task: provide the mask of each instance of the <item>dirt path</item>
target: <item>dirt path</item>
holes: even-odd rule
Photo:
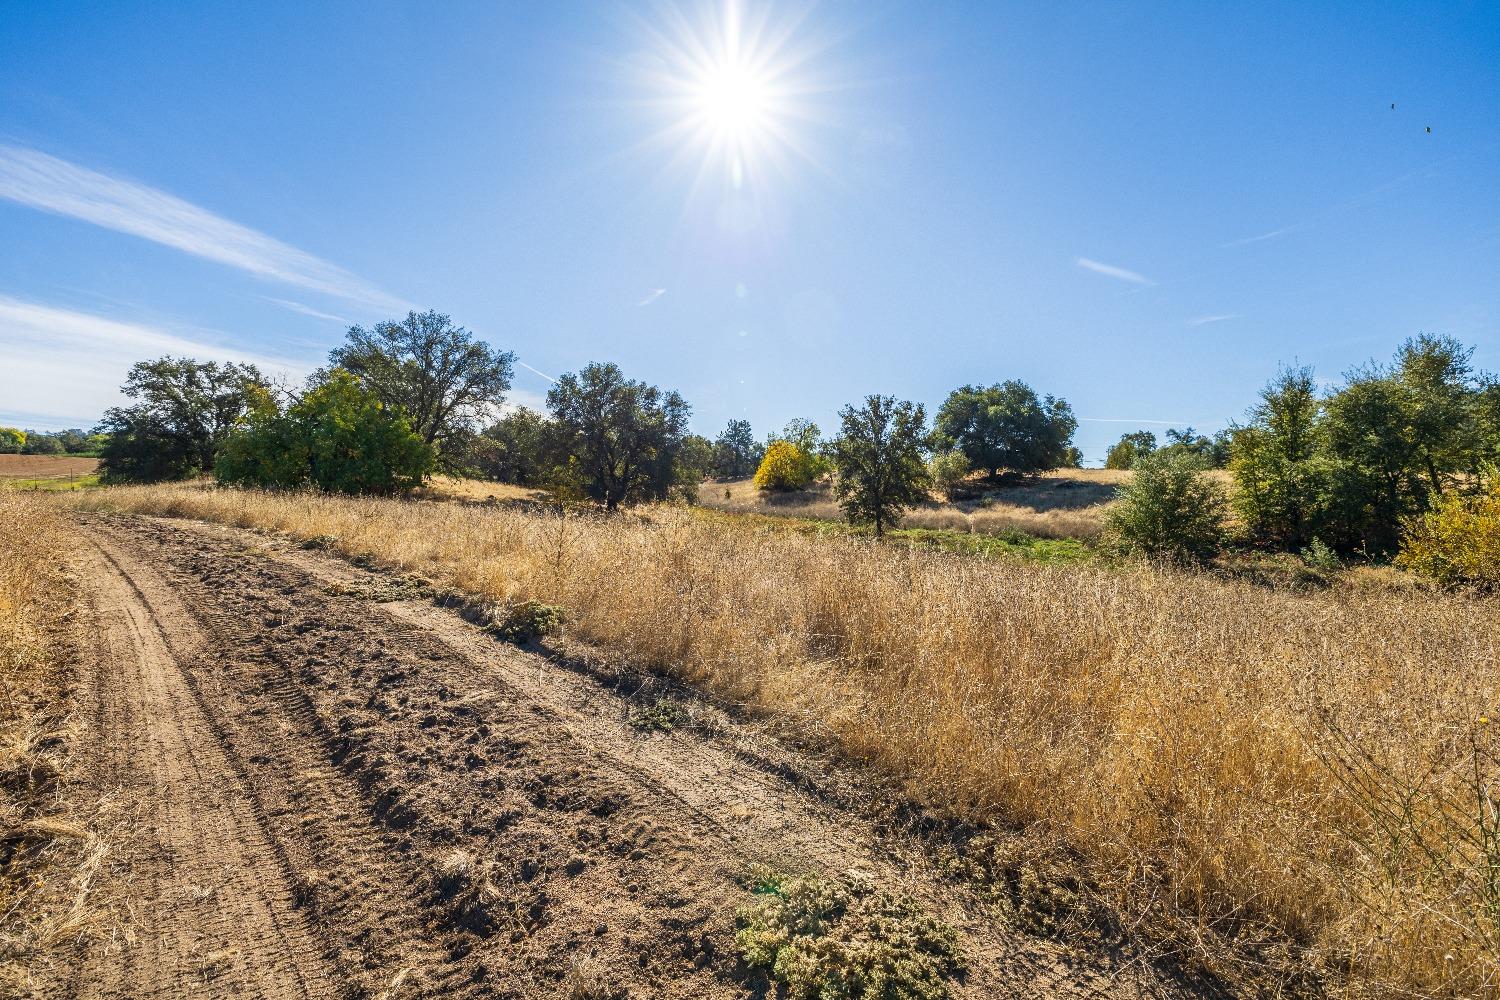
[[[132,912],[123,944],[91,958],[74,984],[77,997],[745,997],[765,995],[764,977],[739,963],[733,943],[735,910],[749,898],[735,880],[752,860],[792,870],[859,871],[920,898],[959,929],[970,967],[955,996],[1137,997],[1171,993],[1137,966],[1125,971],[1004,928],[981,905],[933,879],[913,844],[878,834],[869,820],[788,778],[802,765],[779,750],[772,760],[731,723],[709,733],[644,734],[626,724],[626,703],[596,680],[494,639],[427,600],[400,600],[389,579],[335,559],[234,529],[148,518],[88,518],[93,605],[79,630],[91,638],[85,665],[94,693],[95,781],[137,813],[120,878]]]

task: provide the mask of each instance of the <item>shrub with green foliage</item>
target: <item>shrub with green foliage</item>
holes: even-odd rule
[[[1117,499],[1105,515],[1108,537],[1119,549],[1176,562],[1188,562],[1206,559],[1217,553],[1224,542],[1224,519],[1227,502],[1223,490],[1203,474],[1204,463],[1193,455],[1156,453],[1137,462],[1131,482],[1119,489]]]
[[[934,487],[950,497],[966,481],[971,469],[968,459],[962,452],[954,450],[935,454],[928,462],[929,476]]]
[[[949,995],[947,981],[964,967],[954,930],[928,914],[911,898],[875,889],[865,878],[853,878],[846,884],[815,877],[791,877],[763,870],[752,881],[756,900],[739,911],[736,943],[749,966],[766,968],[790,1000],[942,1000]]]
[[[402,412],[387,407],[346,372],[336,369],[325,374],[322,384],[309,391],[283,413],[267,392],[259,394],[248,417],[226,441],[214,468],[220,482],[264,488],[292,488],[309,485],[325,491],[353,494],[392,495],[410,492],[433,470],[434,452],[413,430]]]
[[[0,427],[0,454],[12,454],[21,453],[26,443],[27,437],[26,433],[18,428]]]
[[[1500,483],[1493,483],[1486,493],[1468,498],[1451,491],[1441,497],[1430,511],[1406,520],[1403,547],[1397,558],[1398,564],[1447,586],[1470,585],[1490,590],[1500,588]]]
[[[813,470],[810,456],[801,448],[787,440],[776,440],[768,448],[753,478],[755,488],[763,491],[784,490],[803,490],[809,485],[813,477]]]

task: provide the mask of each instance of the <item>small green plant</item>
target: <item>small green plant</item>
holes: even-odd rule
[[[666,698],[659,698],[649,707],[631,712],[628,721],[632,727],[643,732],[659,731],[668,732],[686,725],[692,720],[690,714],[679,702]]]
[[[495,616],[490,628],[491,633],[507,641],[521,643],[560,632],[565,622],[565,612],[561,607],[528,600],[511,606],[503,614]]]
[[[1336,573],[1344,568],[1342,561],[1334,550],[1320,539],[1314,537],[1308,546],[1303,548],[1300,553],[1303,560],[1309,567],[1327,573]]]
[[[912,898],[877,889],[867,878],[855,874],[842,882],[813,876],[790,876],[759,868],[747,880],[756,899],[737,913],[740,928],[735,941],[748,965],[768,969],[771,978],[783,985],[789,1000],[943,1000],[949,995],[948,980],[964,969],[954,930],[924,912]]]

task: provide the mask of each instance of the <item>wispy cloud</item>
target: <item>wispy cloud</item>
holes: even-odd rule
[[[40,210],[77,219],[150,240],[269,279],[337,297],[386,312],[404,312],[411,306],[331,263],[157,189],[100,173],[31,149],[0,144],[0,196]]]
[[[318,310],[296,301],[270,297],[263,297],[267,301],[281,306],[289,310],[309,317],[344,325],[350,324],[349,320],[340,316]]]
[[[104,409],[122,401],[118,390],[131,364],[141,360],[168,355],[257,364],[267,376],[301,379],[313,368],[312,364],[250,353],[141,324],[0,296],[0,403],[9,414],[24,414],[35,422],[80,425],[96,419]]]
[[[1076,257],[1075,264],[1080,267],[1104,275],[1140,285],[1155,285],[1154,281],[1135,271],[1083,257]]]
[[[1213,314],[1191,318],[1186,321],[1186,325],[1195,327],[1240,318],[1240,314]]]
[[[637,302],[637,305],[642,307],[650,305],[666,293],[666,289],[662,288],[657,288],[651,290],[647,295]]]
[[[1274,239],[1310,228],[1310,223],[1298,223],[1257,235],[1220,244],[1220,248],[1232,248]]]

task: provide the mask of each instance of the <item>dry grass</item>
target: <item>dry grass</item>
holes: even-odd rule
[[[938,499],[906,513],[901,526],[1000,535],[1018,532],[1044,538],[1094,539],[1102,531],[1105,506],[1113,499],[1115,488],[1131,474],[1114,470],[1061,470],[977,490],[972,498],[954,502]],[[706,506],[738,513],[751,513],[842,521],[843,515],[826,484],[801,492],[765,493],[754,488],[749,480],[706,482],[699,489],[700,501]]]
[[[71,495],[67,502],[271,529],[303,538],[331,536],[337,549],[432,577],[497,602],[540,601],[565,607],[572,633],[623,661],[658,669],[764,711],[903,781],[913,795],[962,817],[1025,827],[1028,836],[1069,848],[1094,884],[1153,935],[1180,943],[1188,957],[1234,979],[1251,959],[1319,977],[1330,993],[1351,982],[1357,995],[1495,996],[1500,954],[1500,844],[1491,792],[1500,774],[1489,718],[1500,699],[1500,604],[1380,588],[1297,595],[1205,577],[1135,569],[995,563],[945,554],[779,531],[731,530],[665,507],[607,521],[495,507],[245,493],[197,487],[150,487]]]
[[[542,501],[547,497],[544,491],[486,480],[472,479],[441,475],[435,475],[416,493],[417,499],[458,500],[479,502],[500,501]]]
[[[70,956],[69,950],[95,928],[95,879],[106,856],[105,846],[67,808],[62,798],[69,739],[62,650],[58,645],[62,620],[71,605],[71,594],[63,569],[72,536],[63,512],[35,495],[0,491],[0,864],[0,995],[20,997],[58,995]]]

